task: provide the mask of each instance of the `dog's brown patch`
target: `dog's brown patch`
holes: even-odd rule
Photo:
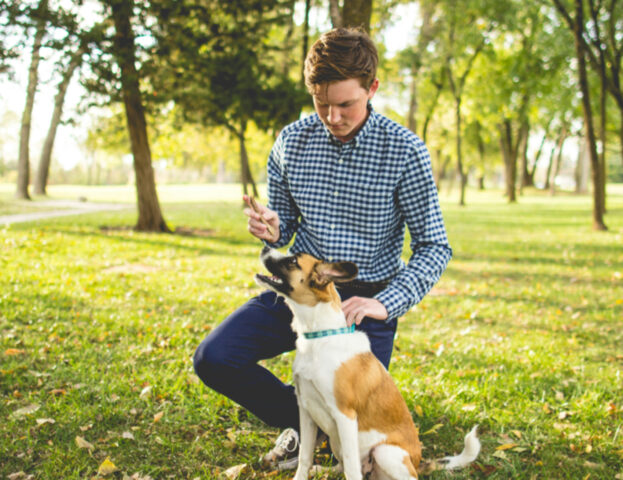
[[[334,390],[337,405],[341,412],[350,418],[357,419],[360,431],[375,430],[386,435],[386,444],[399,446],[407,451],[409,455],[407,467],[412,475],[417,477],[417,468],[421,459],[421,444],[418,437],[418,432],[412,420],[411,416],[403,399],[387,371],[371,352],[367,352],[358,355],[342,364],[335,373]]]
[[[333,307],[339,310],[341,306],[340,298],[333,283],[325,278],[324,269],[327,264],[320,261],[310,255],[303,254],[298,257],[298,263],[299,269],[294,270],[290,273],[289,282],[294,289],[288,296],[298,303],[310,306],[314,306],[320,302],[327,303],[331,303]]]

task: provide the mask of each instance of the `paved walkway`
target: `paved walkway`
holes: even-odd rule
[[[130,204],[97,203],[63,200],[49,200],[44,202],[34,202],[28,204],[29,207],[33,207],[50,208],[50,210],[10,215],[0,216],[0,225],[8,225],[15,223],[31,222],[50,218],[106,211],[114,211],[135,208],[135,206]]]

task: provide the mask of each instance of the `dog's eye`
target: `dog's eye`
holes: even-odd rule
[[[298,261],[297,257],[291,257],[288,262],[288,266],[291,267],[297,267],[298,269]]]

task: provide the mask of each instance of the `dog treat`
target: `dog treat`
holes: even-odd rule
[[[259,209],[259,207],[254,197],[250,195],[248,196],[249,200],[249,205],[253,210],[255,212],[260,216],[260,221],[266,226],[268,233],[272,236],[274,233],[272,228],[267,221],[263,218]]]

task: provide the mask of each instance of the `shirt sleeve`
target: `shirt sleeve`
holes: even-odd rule
[[[390,283],[387,288],[375,296],[388,310],[388,320],[404,315],[414,305],[420,302],[439,279],[453,254],[449,245],[438,199],[437,190],[433,177],[428,150],[422,141],[418,139],[415,144],[398,187],[396,198],[399,209],[404,217],[411,237],[410,248],[412,253],[407,265]]]
[[[287,179],[287,166],[285,160],[285,156],[286,132],[282,131],[275,142],[269,156],[267,168],[268,200],[268,208],[276,211],[279,217],[280,225],[280,237],[278,241],[274,243],[264,242],[274,248],[279,248],[288,244],[292,238],[298,227],[300,213],[296,205],[291,196]]]

